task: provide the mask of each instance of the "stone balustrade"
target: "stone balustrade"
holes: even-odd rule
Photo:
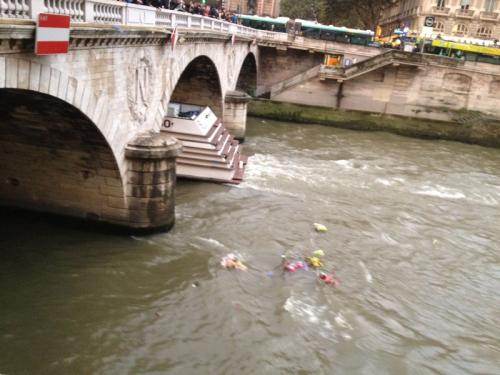
[[[494,12],[484,11],[480,13],[480,19],[482,20],[486,20],[493,21],[498,19],[499,12]]]
[[[472,19],[474,15],[475,11],[470,9],[457,9],[455,13],[455,16],[458,18],[463,18]]]
[[[447,15],[450,13],[451,9],[450,7],[439,6],[435,6],[431,8],[431,13],[435,15],[444,16],[442,15]]]
[[[134,4],[130,4],[116,0],[0,0],[0,20],[19,19],[36,21],[39,13],[46,13],[66,15],[70,15],[72,27],[76,27],[80,24],[117,25],[166,28],[172,30],[177,27],[181,31],[194,30],[199,30],[237,36],[242,38],[254,40],[262,45],[284,49],[289,48],[306,49],[336,53],[340,50],[350,53],[355,49],[354,54],[368,57],[381,52],[369,48],[343,44],[339,46],[337,42],[313,39],[300,36],[290,37],[287,33],[259,30],[217,19],[187,13]]]
[[[0,18],[7,18],[26,19],[30,19],[30,0],[0,0]]]
[[[69,15],[74,26],[80,23],[85,23],[155,27],[164,27],[172,29],[176,27],[183,29],[195,29],[219,32],[230,35],[234,34],[248,38],[287,42],[287,34],[254,29],[230,23],[222,20],[186,13],[127,3],[114,0],[0,0],[0,19],[23,19],[36,21],[39,13],[47,13]]]

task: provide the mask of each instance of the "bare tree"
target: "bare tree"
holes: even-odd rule
[[[311,19],[316,10],[318,19],[322,23],[339,25],[374,30],[380,21],[382,12],[386,8],[398,0],[282,0],[282,15],[292,18],[298,18]]]
[[[394,3],[394,0],[354,0],[350,2],[352,2],[353,8],[365,28],[371,30],[375,30],[380,21],[383,10]]]

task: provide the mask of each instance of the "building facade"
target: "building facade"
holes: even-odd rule
[[[280,0],[226,0],[222,2],[226,10],[235,13],[244,14],[248,14],[261,16],[278,17],[279,15],[279,10]]]
[[[415,32],[420,33],[424,25],[424,21],[427,16],[435,16],[434,33],[439,34],[467,38],[489,39],[491,40],[500,39],[500,0],[399,0],[383,12],[380,24],[384,36],[389,35],[397,28],[404,26]]]

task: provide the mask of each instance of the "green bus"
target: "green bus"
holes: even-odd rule
[[[281,17],[275,18],[250,15],[238,15],[239,21],[242,25],[258,29],[263,30],[295,34],[310,38],[360,45],[369,45],[373,42],[374,32],[367,30],[352,29],[344,27],[338,27],[330,25],[324,25],[313,21],[297,19],[293,21],[287,17]]]

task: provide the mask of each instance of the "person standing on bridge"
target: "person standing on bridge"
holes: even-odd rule
[[[210,14],[210,5],[206,5],[204,8],[203,16],[204,16],[208,17]]]
[[[179,0],[178,4],[177,5],[174,9],[175,11],[179,11],[183,12],[185,11],[185,7],[184,0]]]
[[[191,7],[191,13],[194,14],[199,15],[203,15],[203,11],[204,11],[199,2],[195,2]]]
[[[219,17],[219,13],[216,8],[215,6],[211,6],[210,8],[209,15],[211,18],[215,18],[218,19]]]
[[[224,20],[226,20],[226,13],[224,7],[222,7],[219,13],[219,19]]]

